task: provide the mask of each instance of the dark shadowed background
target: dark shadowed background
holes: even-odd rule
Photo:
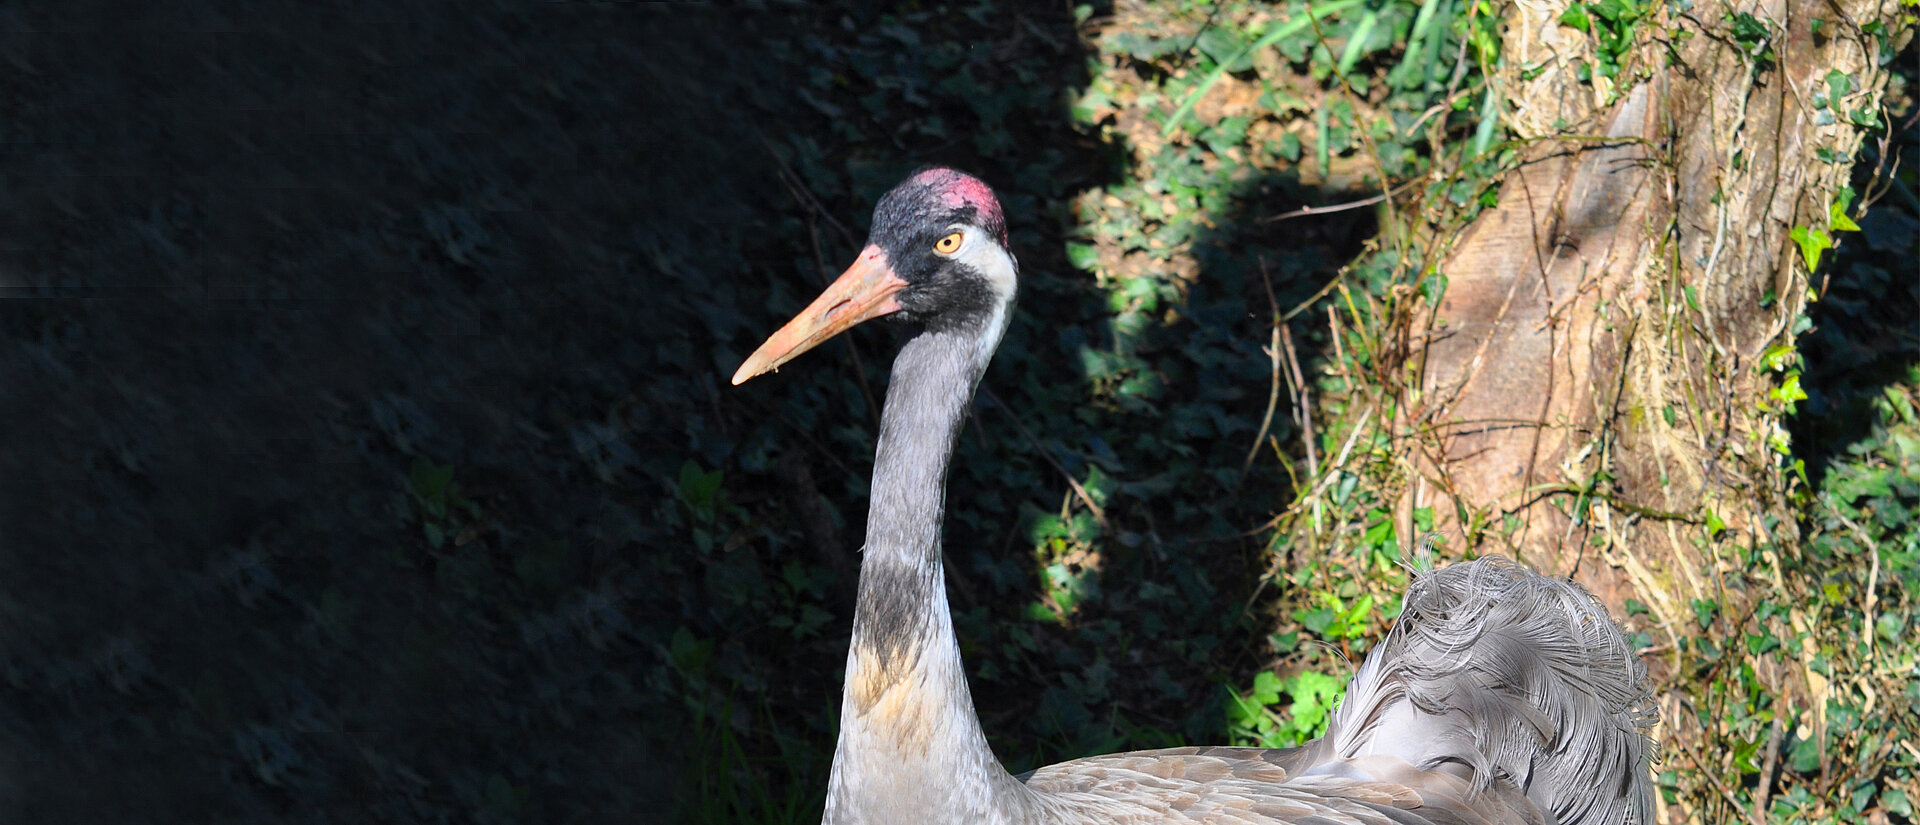
[[[951,539],[972,643],[1011,651],[981,686],[983,711],[1024,740],[1118,739],[1071,696],[1034,721],[1033,676],[1106,660],[1093,644],[989,629],[1033,600],[1030,524],[1059,509],[1062,478],[1018,431],[1043,440],[1070,471],[1187,445],[1188,465],[1137,482],[1189,502],[1171,524],[1250,527],[1262,505],[1192,512],[1202,497],[1177,495],[1211,456],[1204,436],[1252,424],[1221,421],[1220,404],[1132,433],[1102,425],[1142,411],[1075,409],[1082,341],[1107,337],[1104,297],[1062,260],[1063,199],[1114,174],[1112,150],[1071,127],[1065,108],[1086,82],[1086,55],[1067,6],[1032,4],[885,7],[881,4],[329,3],[304,9],[196,1],[152,6],[0,7],[6,174],[0,201],[0,282],[7,288],[0,626],[0,805],[20,821],[653,821],[686,811],[688,782],[730,774],[730,758],[772,763],[784,805],[815,805],[832,731],[873,419],[893,335],[868,331],[742,390],[725,385],[738,360],[856,250],[872,201],[899,176],[924,162],[958,163],[1000,187],[1025,267],[1022,316],[987,387],[1017,411],[984,413],[961,458]],[[1215,324],[1173,335],[1212,334],[1183,392],[1239,398],[1236,378],[1264,384],[1265,358]],[[1213,591],[1202,564],[1159,571],[1173,609]],[[1220,620],[1182,615],[1146,646],[1154,657],[1183,662],[1188,628]],[[1202,548],[1236,571],[1251,557],[1231,539]],[[1224,288],[1215,312],[1236,318],[1237,288]],[[1162,701],[1192,685],[1163,675]],[[1196,710],[1197,733],[1220,723]]]
[[[1223,703],[1298,642],[1274,633],[1293,596],[1261,583],[1273,560],[1261,524],[1287,500],[1290,456],[1254,445],[1301,441],[1285,405],[1268,422],[1271,314],[1313,295],[1376,231],[1372,211],[1272,226],[1253,217],[1374,194],[1359,174],[1297,173],[1301,140],[1260,144],[1268,163],[1220,164],[1249,128],[1169,147],[1130,145],[1120,133],[1153,134],[1085,97],[1094,71],[1123,70],[1152,80],[1185,69],[1206,13],[1161,31],[1148,19],[1103,53],[1082,34],[1115,9],[1052,2],[810,3],[327,2],[305,5],[193,1],[0,6],[0,776],[0,820],[23,822],[516,822],[815,821],[831,751],[875,420],[895,333],[867,328],[742,388],[726,385],[738,361],[852,258],[877,196],[921,163],[954,163],[998,188],[1022,265],[1021,306],[956,458],[946,541],[956,617],[985,726],[1016,770],[1080,753],[1236,736]],[[1101,192],[1136,177],[1135,158],[1178,151],[1189,166],[1161,165],[1145,190],[1195,198],[1209,218],[1132,226]],[[1895,375],[1916,344],[1895,334],[1858,361]],[[1268,97],[1259,102],[1305,123],[1322,100]],[[1321,357],[1325,321],[1297,333],[1303,363]]]

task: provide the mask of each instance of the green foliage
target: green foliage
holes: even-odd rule
[[[1754,63],[1756,71],[1764,70],[1776,60],[1772,45],[1775,35],[1773,26],[1748,12],[1729,13],[1726,20],[1731,38]]]
[[[1920,309],[1920,285],[1905,274],[1916,254],[1916,204],[1895,198],[1862,215],[1855,211],[1856,189],[1843,188],[1827,208],[1827,227],[1803,227],[1793,234],[1809,269],[1835,257],[1818,299],[1792,327],[1802,335],[1764,350],[1755,368],[1781,376],[1768,401],[1792,413],[1792,450],[1777,442],[1774,449],[1792,456],[1791,496],[1802,515],[1798,548],[1766,543],[1739,550],[1739,559],[1769,584],[1752,617],[1730,616],[1716,603],[1705,604],[1711,625],[1698,639],[1679,639],[1698,690],[1689,710],[1746,780],[1727,784],[1727,808],[1716,810],[1718,795],[1710,796],[1702,816],[1743,815],[1763,804],[1771,821],[1832,823],[1910,820],[1914,795],[1920,792],[1920,755],[1902,743],[1920,739],[1920,640],[1915,639],[1916,550],[1920,545],[1920,357],[1912,341],[1887,332],[1910,326]],[[1830,72],[1815,94],[1815,107],[1835,106],[1853,93],[1853,79]],[[1913,172],[1875,181],[1863,172],[1853,184],[1878,189],[1909,187]],[[1682,754],[1701,773],[1715,773],[1715,760],[1704,754]],[[1892,149],[1911,152],[1918,136],[1910,132],[1892,137]],[[1843,232],[1860,234],[1837,248],[1830,244]],[[1895,88],[1912,81],[1896,76]]]
[[[1230,731],[1236,742],[1261,747],[1277,748],[1294,747],[1324,734],[1332,711],[1344,694],[1346,678],[1307,671],[1282,679],[1268,670],[1256,674],[1251,690],[1231,695],[1227,714]]]
[[[1920,592],[1920,415],[1916,415],[1916,392],[1920,392],[1920,364],[1910,367],[1903,383],[1887,386],[1871,404],[1877,416],[1867,438],[1848,447],[1848,459],[1825,474],[1818,495],[1821,533],[1812,541],[1815,550],[1830,554],[1868,549],[1876,554],[1884,576],[1906,594]],[[1881,635],[1886,643],[1913,643],[1899,638],[1914,616],[1895,613],[1885,615],[1861,632]]]
[[[1092,128],[1132,143],[1137,163],[1128,178],[1080,200],[1085,251],[1076,252],[1076,264],[1092,272],[1110,292],[1116,332],[1130,337],[1159,327],[1168,304],[1189,306],[1201,283],[1179,265],[1196,256],[1206,270],[1205,283],[1224,283],[1252,299],[1264,288],[1245,280],[1258,266],[1261,279],[1271,279],[1277,310],[1301,304],[1314,297],[1291,263],[1303,257],[1299,237],[1280,247],[1254,234],[1221,245],[1207,227],[1248,218],[1247,205],[1274,197],[1271,190],[1358,172],[1375,187],[1422,174],[1436,159],[1434,138],[1472,131],[1488,172],[1507,159],[1488,151],[1497,132],[1497,102],[1447,110],[1422,133],[1413,128],[1449,89],[1455,45],[1468,38],[1483,61],[1498,61],[1497,29],[1490,8],[1446,1],[1289,5],[1275,18],[1262,3],[1239,3],[1208,9],[1206,16],[1169,10],[1105,35],[1098,41],[1104,53],[1159,66],[1161,73],[1118,71],[1095,76],[1076,113]],[[1273,634],[1272,652],[1296,672],[1283,679],[1268,670],[1256,671],[1247,690],[1231,692],[1224,711],[1234,743],[1289,746],[1323,732],[1326,710],[1344,689],[1343,656],[1357,660],[1399,609],[1393,582],[1403,539],[1384,508],[1358,489],[1361,474],[1338,471],[1325,494],[1339,512],[1361,521],[1357,567],[1313,565],[1292,572],[1278,596],[1289,606],[1280,621],[1297,623],[1315,643],[1302,645],[1299,631]],[[1128,128],[1130,110],[1152,110],[1159,101],[1180,101],[1152,135]],[[1197,44],[1184,69],[1164,44],[1182,39]],[[1384,290],[1386,274],[1364,267],[1347,276]],[[1157,387],[1163,382],[1135,383],[1146,376],[1124,371],[1117,398],[1124,403],[1128,386]],[[1434,272],[1421,296],[1436,303],[1445,278]],[[1463,203],[1480,208],[1482,189],[1468,182]],[[1151,363],[1135,359],[1129,367],[1102,359],[1102,369],[1136,370]],[[1318,448],[1324,458],[1341,448],[1328,437]],[[1345,351],[1362,360],[1370,347],[1361,343]],[[1308,339],[1332,354],[1322,331]],[[1433,514],[1423,508],[1415,520],[1430,528]]]
[[[458,485],[453,482],[454,470],[453,466],[437,466],[424,458],[416,457],[409,473],[408,491],[419,511],[421,529],[430,549],[442,550],[450,539],[471,539],[471,531],[483,517],[479,505],[463,496]]]
[[[1806,227],[1796,226],[1790,232],[1790,237],[1799,247],[1808,270],[1817,269],[1824,251],[1833,247],[1832,239],[1825,230],[1817,228],[1810,229]]]
[[[1617,77],[1621,68],[1619,61],[1633,48],[1637,26],[1652,10],[1652,5],[1631,0],[1596,0],[1591,2],[1575,2],[1560,16],[1560,22],[1564,25],[1595,37],[1598,66],[1590,69],[1589,81],[1593,75],[1608,78]]]
[[[1255,52],[1271,48],[1282,41],[1300,37],[1317,23],[1360,5],[1363,0],[1331,0],[1331,2],[1307,5],[1301,13],[1279,25],[1254,24],[1241,31],[1232,26],[1207,26],[1195,42],[1199,51],[1213,64],[1206,77],[1186,95],[1182,103],[1167,119],[1161,136],[1170,136],[1178,129],[1195,104],[1228,72],[1245,72],[1253,67],[1251,57]],[[1338,64],[1338,75],[1347,75],[1372,40],[1369,36],[1379,20],[1377,12],[1368,11],[1363,15]],[[1247,43],[1246,37],[1256,38]]]
[[[1779,778],[1762,778],[1760,787],[1774,792],[1769,807],[1774,821],[1856,822],[1882,811],[1906,816],[1920,781],[1920,756],[1900,744],[1920,736],[1920,690],[1915,689],[1920,647],[1910,630],[1916,619],[1914,594],[1920,593],[1920,415],[1915,414],[1915,399],[1920,397],[1920,365],[1872,402],[1877,416],[1868,437],[1853,445],[1824,474],[1810,511],[1805,553],[1789,554],[1772,545],[1742,551],[1786,586],[1761,603],[1750,620],[1727,616],[1715,600],[1692,601],[1701,634],[1679,640],[1699,693],[1688,703],[1698,722],[1730,750],[1731,764],[1743,775],[1759,774],[1778,764]],[[1783,662],[1805,666],[1806,682],[1780,678]],[[1751,785],[1740,784],[1732,791],[1743,806],[1755,804]],[[1689,752],[1685,757],[1709,771],[1705,757]],[[1738,639],[1727,639],[1729,629],[1739,629]],[[1663,790],[1674,801],[1674,788]]]

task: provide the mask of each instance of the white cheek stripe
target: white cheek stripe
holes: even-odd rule
[[[983,367],[996,348],[1010,320],[1009,310],[1017,291],[1017,262],[1011,254],[976,230],[969,227],[964,229],[965,244],[953,257],[983,275],[997,296],[989,323],[989,333],[980,339],[976,362]]]
[[[970,229],[965,232],[966,244],[953,256],[984,275],[999,295],[1002,303],[1010,303],[1017,289],[1017,264],[1008,252],[978,232]]]

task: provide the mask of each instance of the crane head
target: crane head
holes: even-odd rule
[[[836,335],[867,320],[895,314],[930,327],[984,324],[1003,325],[1017,288],[1017,263],[1009,251],[1005,217],[991,188],[977,178],[947,167],[930,167],[913,174],[884,195],[876,206],[868,241],[855,260],[816,300],[770,337],[740,366],[731,381],[734,385],[773,370]]]

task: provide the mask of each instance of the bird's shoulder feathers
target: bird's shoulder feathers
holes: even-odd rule
[[[1086,814],[1093,812],[1116,825],[1145,825],[1149,823],[1236,823],[1260,825],[1544,825],[1549,820],[1522,795],[1508,788],[1475,789],[1467,779],[1444,772],[1422,771],[1391,755],[1330,760],[1314,746],[1296,748],[1188,747],[1097,756],[1044,767],[1019,777],[1027,786],[1060,807],[1037,821],[1092,822]]]

